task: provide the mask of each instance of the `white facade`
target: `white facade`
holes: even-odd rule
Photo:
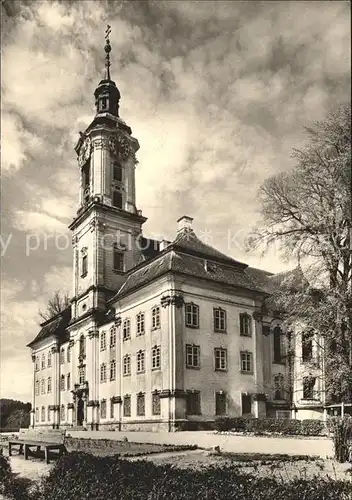
[[[293,416],[309,418],[317,414],[301,394],[302,364],[295,359],[293,383],[287,356],[288,349],[287,340],[279,328],[280,321],[262,307],[267,291],[256,279],[256,274],[269,283],[271,274],[252,269],[203,244],[192,231],[192,218],[181,217],[175,242],[155,242],[148,240],[148,250],[140,246],[142,226],[146,219],[136,207],[135,174],[135,154],[139,146],[130,129],[118,116],[119,92],[109,78],[101,81],[95,93],[97,113],[92,123],[81,137],[76,147],[81,174],[78,212],[70,227],[73,234],[73,289],[71,309],[42,325],[42,330],[30,345],[34,362],[32,426],[86,426],[90,428],[143,429],[151,430],[184,428],[191,422],[210,422],[221,416],[288,416],[293,401],[299,409]]]

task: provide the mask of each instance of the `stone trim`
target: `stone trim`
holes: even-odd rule
[[[95,400],[91,400],[87,402],[87,407],[99,407],[100,405],[99,401]]]
[[[254,401],[259,401],[266,402],[267,400],[267,395],[264,393],[256,393],[258,394],[253,394],[252,396]]]
[[[160,398],[183,398],[187,396],[187,391],[185,391],[182,389],[176,389],[172,391],[170,390],[163,390],[159,391],[157,390],[153,391],[153,394],[155,394],[159,393]]]
[[[69,409],[74,409],[74,403],[69,403],[67,407]]]
[[[111,399],[111,403],[114,404],[120,404],[122,403],[122,399],[121,396],[114,396],[109,399]]]
[[[175,305],[178,309],[182,307],[184,303],[183,295],[179,294],[174,294],[170,295],[164,296],[161,299],[161,305],[164,309],[170,305]]]

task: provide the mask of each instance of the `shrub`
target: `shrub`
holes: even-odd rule
[[[2,497],[5,496],[10,499],[17,500],[25,500],[29,499],[28,488],[33,482],[25,478],[18,478],[12,471],[10,463],[8,458],[4,456],[0,452],[0,498],[4,498]]]
[[[304,420],[265,418],[256,419],[258,418],[242,417],[232,418],[226,417],[228,418],[220,418],[215,421],[215,428],[219,431],[227,431],[231,430],[237,432],[252,432],[258,435],[263,435],[267,433],[276,433],[286,435],[320,436],[324,433],[325,427],[324,423],[319,420]]]
[[[266,500],[273,497],[277,500],[297,500],[297,498],[309,498],[309,500],[321,500],[324,492],[324,500],[337,500],[346,497],[350,491],[350,483],[325,479],[319,480],[315,478],[309,481],[298,479],[285,483],[272,477],[262,477],[243,473],[234,466],[211,467],[206,470],[177,469],[169,465],[157,466],[151,462],[143,461],[131,462],[114,457],[95,457],[82,453],[73,453],[62,457],[48,476],[44,478],[41,493],[35,500],[75,500],[84,498],[98,500],[187,500],[207,499]]]
[[[343,417],[345,418],[331,418],[329,421],[329,427],[333,434],[333,439],[335,454],[335,459],[341,463],[346,462],[352,459],[351,455],[352,447],[352,417],[348,416]]]

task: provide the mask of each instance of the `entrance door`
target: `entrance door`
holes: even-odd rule
[[[84,418],[84,402],[82,398],[79,398],[77,402],[77,426],[83,426]]]

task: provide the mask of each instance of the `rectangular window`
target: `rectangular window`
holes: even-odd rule
[[[45,356],[44,354],[42,355],[41,368],[44,369],[45,369]]]
[[[316,380],[315,377],[304,377],[303,380],[303,399],[310,400],[314,399],[314,388]]]
[[[65,421],[65,406],[63,405],[61,405],[60,412],[60,420],[61,422]]]
[[[35,371],[39,371],[39,357],[37,357],[39,356],[35,357]]]
[[[41,421],[45,421],[45,408],[46,407],[42,406],[41,411]]]
[[[142,335],[145,333],[145,328],[144,313],[139,313],[137,316],[137,336]]]
[[[131,415],[131,396],[129,395],[125,395],[123,399],[123,415],[126,417],[130,417]]]
[[[85,355],[85,339],[84,335],[81,335],[79,342],[79,355],[80,357],[84,357]]]
[[[113,267],[114,271],[123,272],[124,270],[124,253],[115,246],[113,248]]]
[[[283,400],[285,399],[284,388],[284,375],[280,373],[281,374],[278,374],[274,375],[273,379],[274,383],[274,400]]]
[[[201,403],[200,392],[198,391],[189,391],[187,395],[186,408],[187,406],[187,415],[200,415],[201,413]]]
[[[189,368],[199,368],[200,366],[200,346],[196,345],[186,345],[186,367]]]
[[[41,394],[45,394],[45,381],[46,380],[42,379],[41,384]]]
[[[85,367],[80,367],[79,370],[79,384],[81,385],[85,383]]]
[[[36,381],[35,388],[35,392],[36,396],[39,396],[40,392],[39,381]]]
[[[100,415],[102,419],[105,419],[106,417],[107,411],[107,405],[106,400],[102,400],[100,404]]]
[[[240,316],[240,335],[243,336],[252,336],[252,319],[250,315],[246,313],[242,313],[238,316]]]
[[[71,357],[71,347],[69,346],[67,350],[67,363],[70,363]]]
[[[65,351],[63,347],[60,352],[60,364],[64,364],[65,362]]]
[[[90,182],[90,164],[88,161],[85,166],[82,169],[83,188],[84,190],[87,188],[89,188]]]
[[[116,162],[114,162],[113,165],[113,180],[118,182],[122,182],[122,167],[120,163]]]
[[[246,415],[251,414],[252,409],[251,400],[251,395],[249,394],[242,393],[241,397],[242,415]]]
[[[116,361],[114,360],[113,359],[110,363],[110,380],[113,381],[116,379]]]
[[[145,352],[143,351],[139,351],[137,354],[137,373],[144,373],[145,369]]]
[[[251,373],[253,372],[252,359],[252,353],[248,352],[241,352],[240,357],[241,355],[241,372],[247,373]]]
[[[68,373],[67,376],[67,390],[70,390],[71,384],[71,380],[70,373]]]
[[[125,319],[123,323],[123,340],[131,339],[130,338],[130,321],[129,319]]]
[[[114,348],[116,345],[116,328],[114,327],[112,327],[110,331],[110,348]]]
[[[36,422],[39,422],[39,408],[36,408],[35,411],[35,418]]]
[[[215,308],[213,309],[213,313],[214,331],[217,332],[226,332],[226,311],[220,308]]]
[[[160,308],[161,307],[157,306],[152,309],[152,329],[156,329],[160,328],[161,321],[160,320]]]
[[[50,368],[51,366],[51,352],[49,352],[48,355],[47,363],[47,367]]]
[[[160,369],[161,367],[161,350],[160,346],[154,346],[152,350],[152,368],[153,370]]]
[[[227,396],[225,392],[221,391],[222,392],[216,392],[215,397],[215,414],[218,415],[226,415],[227,413]]]
[[[51,420],[51,412],[50,407],[48,407],[47,412],[47,421],[50,422]]]
[[[185,325],[188,327],[195,328],[199,328],[199,306],[195,304],[191,303],[187,303],[189,304],[185,304]]]
[[[160,393],[158,392],[154,392],[152,395],[152,415],[160,415],[161,413],[161,404]]]
[[[101,334],[100,341],[100,350],[102,351],[106,350],[106,332],[102,332]]]
[[[112,400],[110,400],[110,418],[113,419],[114,419],[114,408],[115,408],[114,404]]]
[[[274,363],[281,363],[282,361],[282,332],[280,327],[276,326],[273,331],[273,338],[274,358]]]
[[[52,389],[52,382],[51,377],[49,377],[47,383],[47,392],[50,393],[51,393]]]
[[[124,376],[128,376],[131,375],[131,358],[129,355],[125,355],[123,359],[123,372]]]
[[[83,278],[87,276],[88,272],[88,255],[86,254],[82,256],[82,268],[81,277]]]
[[[145,395],[141,393],[140,392],[137,396],[137,416],[145,416]]]
[[[116,190],[114,190],[113,193],[113,198],[112,200],[113,206],[121,209],[123,204],[122,201],[122,194],[120,191]]]
[[[106,365],[104,362],[100,367],[100,382],[105,384],[107,375],[106,372]]]
[[[63,375],[61,375],[60,382],[60,389],[61,391],[65,391],[65,376]]]
[[[312,360],[313,350],[313,341],[311,332],[307,332],[302,334],[302,361],[304,362],[308,362]]]
[[[215,364],[215,370],[218,371],[226,371],[227,369],[227,350],[222,348],[215,348],[214,350]]]

